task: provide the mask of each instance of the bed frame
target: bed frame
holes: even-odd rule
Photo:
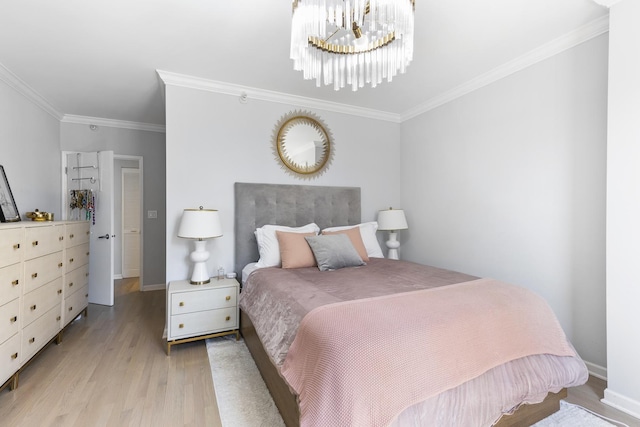
[[[254,233],[255,229],[266,224],[276,224],[290,226],[301,226],[315,221],[321,228],[344,225],[354,225],[361,222],[360,199],[360,189],[352,187],[331,187],[287,185],[235,183],[235,269],[240,279],[243,267],[249,263],[257,261],[259,257]],[[299,427],[299,410],[296,398],[267,355],[249,317],[241,310],[240,325],[241,333],[287,427]],[[521,406],[513,415],[503,416],[495,426],[501,427],[522,426],[529,426],[559,410],[559,402],[567,396],[566,388],[557,393],[550,393],[542,403]]]

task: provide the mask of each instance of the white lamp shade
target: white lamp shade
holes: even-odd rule
[[[391,208],[387,210],[382,210],[378,212],[377,223],[378,221],[378,230],[397,230],[408,229],[408,226],[404,212],[402,209],[393,209]]]
[[[178,232],[178,237],[197,239],[206,239],[223,236],[219,214],[218,210],[206,209],[185,209],[182,216]]]

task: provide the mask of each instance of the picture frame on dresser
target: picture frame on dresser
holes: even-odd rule
[[[4,168],[1,164],[0,166],[0,222],[16,222],[21,220],[18,209],[12,194]]]

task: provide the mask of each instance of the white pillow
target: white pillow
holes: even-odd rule
[[[375,221],[370,222],[362,223],[355,226],[342,226],[323,229],[323,231],[338,231],[352,228],[359,227],[362,239],[368,256],[376,258],[385,258],[377,239],[376,232],[378,228],[378,223]]]
[[[320,228],[314,222],[301,227],[290,227],[274,225],[266,225],[255,230],[255,232],[260,258],[256,266],[257,268],[274,267],[281,267],[281,262],[280,249],[275,230],[288,232],[307,233],[313,232],[318,233]]]

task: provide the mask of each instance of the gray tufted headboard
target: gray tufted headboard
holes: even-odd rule
[[[330,226],[353,225],[361,223],[361,190],[356,187],[340,187],[239,183],[235,183],[235,270],[240,281],[242,269],[249,263],[257,261],[259,257],[254,230],[266,224],[275,224],[295,227],[314,222],[322,229]]]

